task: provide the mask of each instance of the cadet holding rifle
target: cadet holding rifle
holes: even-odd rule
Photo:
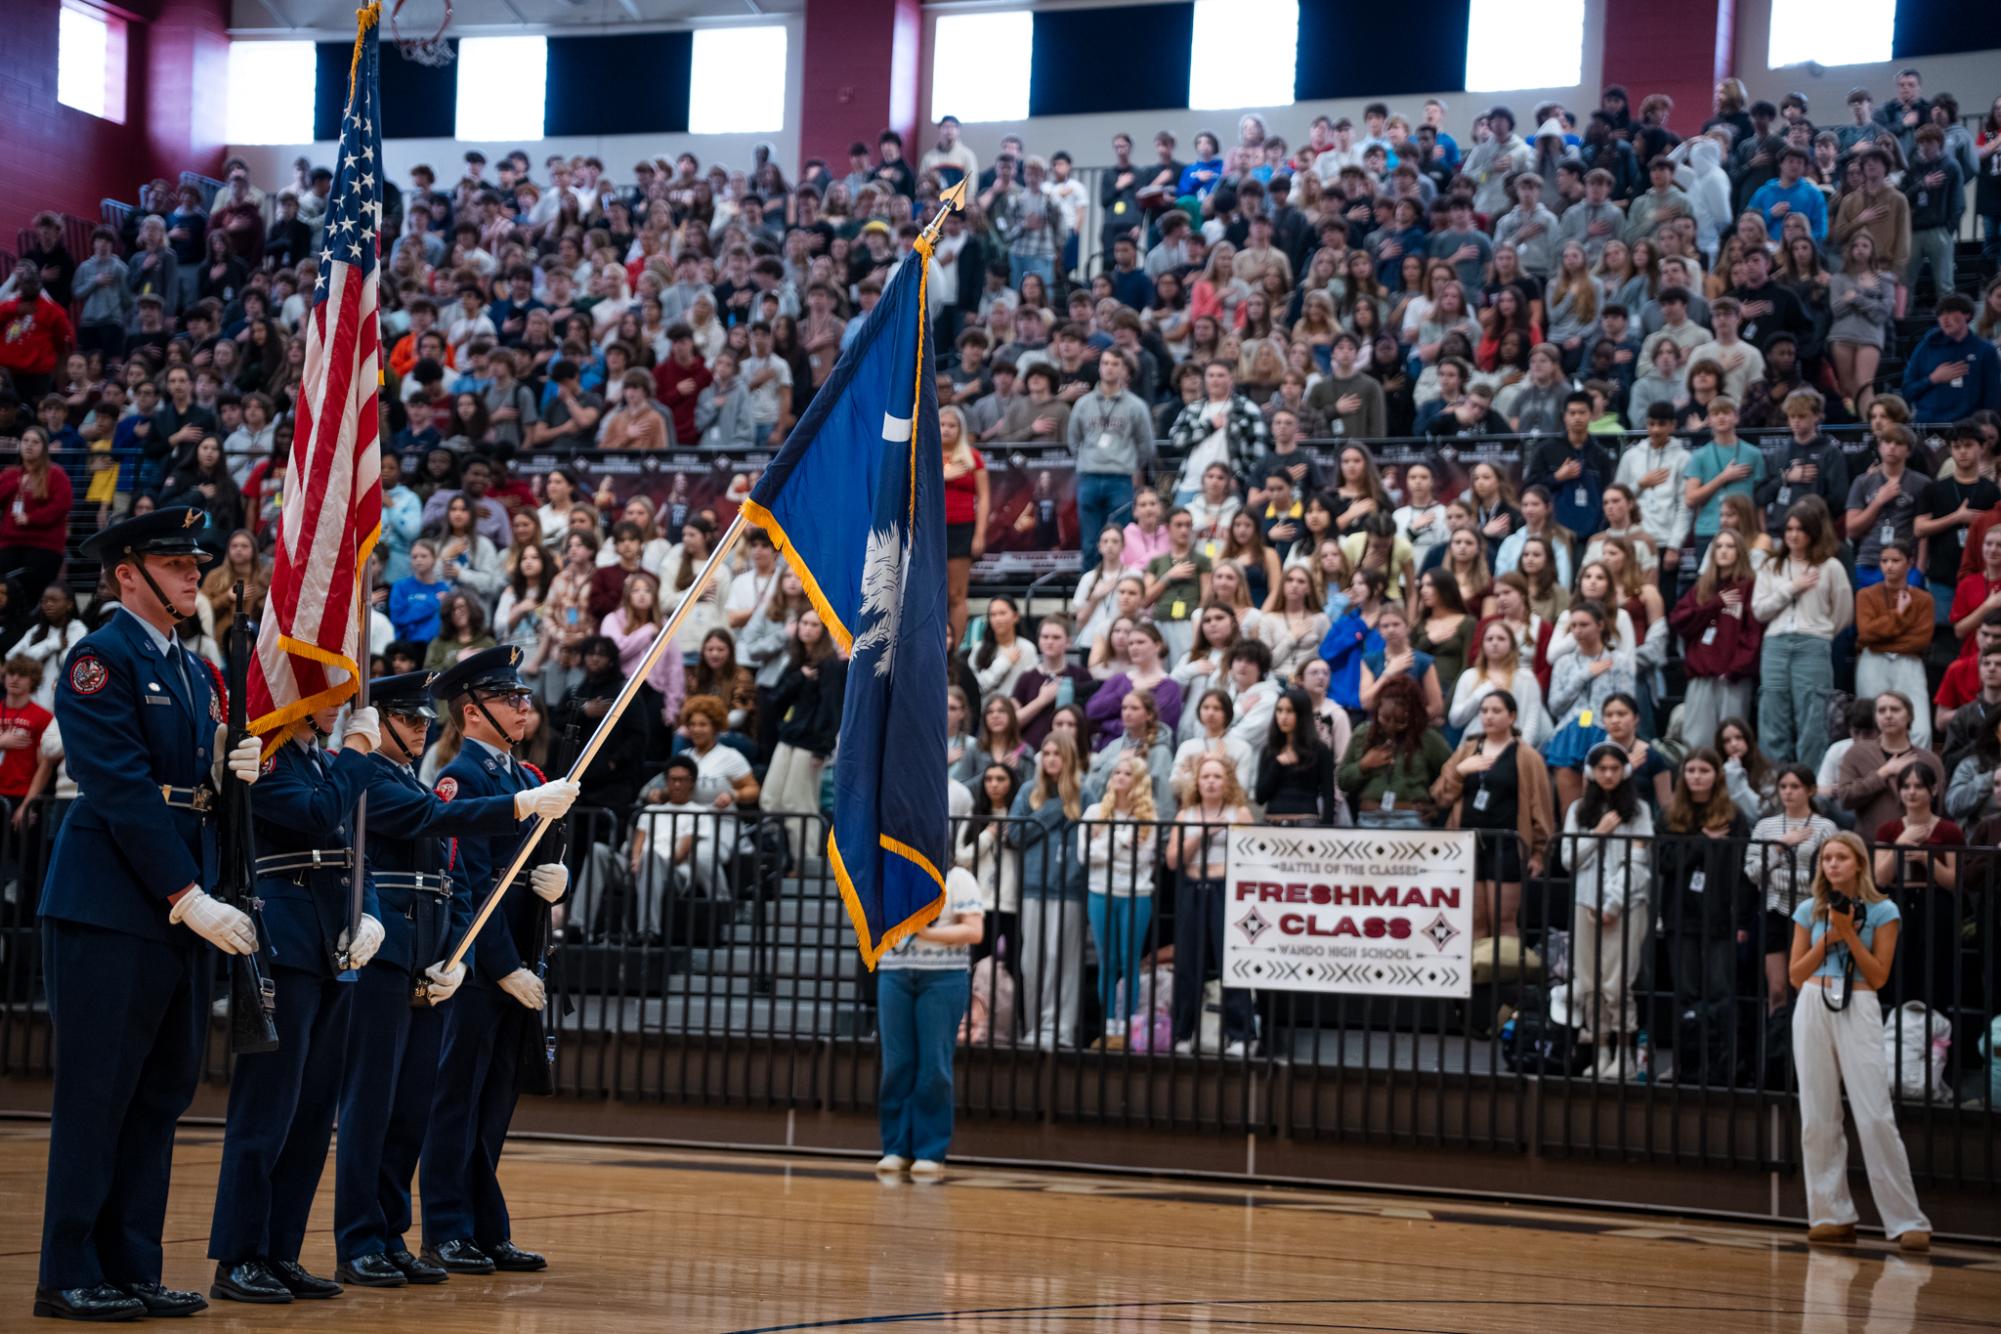
[[[346,921],[354,876],[352,821],[378,739],[377,713],[366,706],[352,711],[340,750],[330,756],[322,745],[339,719],[340,705],[318,709],[290,725],[270,759],[256,795],[256,890],[266,934],[266,959],[276,991],[277,1051],[240,1056],[233,1073],[209,1253],[217,1262],[211,1297],[260,1304],[339,1296],[341,1285],[308,1272],[299,1262],[308,1217],[330,1144],[347,1036],[351,986],[335,961],[344,955],[351,968],[364,968],[385,939],[374,895],[364,884],[361,926],[350,941]]]
[[[162,1235],[176,1122],[196,1090],[206,1041],[213,946],[231,955],[252,952],[259,943],[250,917],[204,892],[219,875],[215,791],[224,767],[248,784],[259,777],[255,740],[219,755],[223,707],[208,671],[175,643],[174,626],[195,611],[201,567],[215,559],[196,543],[205,518],[199,509],[172,507],[107,527],[81,545],[84,556],[112,568],[121,610],[70,654],[57,685],[55,711],[79,793],[58,836],[39,906],[56,1072],[36,1315],[91,1320],[189,1314],[207,1306],[201,1295],[162,1286]]]
[[[419,672],[375,679],[368,696],[382,718],[383,745],[369,759],[367,868],[387,932],[383,946],[358,975],[352,1003],[336,1165],[335,1228],[339,1282],[385,1288],[446,1281],[447,1270],[411,1253],[403,1239],[411,1221],[411,1183],[430,1121],[445,1011],[435,1008],[451,998],[466,977],[465,964],[446,970],[441,960],[473,916],[470,890],[452,892],[449,837],[500,839],[519,834],[519,822],[536,815],[559,819],[575,801],[579,785],[563,779],[523,791],[445,801],[421,784],[414,771],[436,714],[430,689],[436,674]],[[425,1003],[413,1006],[413,987],[423,987]]]

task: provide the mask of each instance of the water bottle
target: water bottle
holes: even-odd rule
[[[1635,1040],[1636,1046],[1634,1076],[1636,1082],[1646,1084],[1650,1082],[1650,1074],[1651,1056],[1649,1034],[1644,1028],[1637,1032]]]

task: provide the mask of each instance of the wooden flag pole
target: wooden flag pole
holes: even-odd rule
[[[703,592],[710,586],[735,545],[751,525],[740,509],[683,597],[628,678],[565,776],[572,782],[579,781],[693,609]],[[554,822],[539,815],[515,854],[481,904],[464,935],[444,964],[447,972],[463,963],[474,941],[498,907],[507,890],[524,869],[546,829]],[[414,993],[418,1000],[428,1004],[428,991],[421,980]]]

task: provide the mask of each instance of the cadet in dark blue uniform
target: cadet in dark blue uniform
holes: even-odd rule
[[[516,1078],[520,1047],[546,1000],[533,937],[539,909],[530,892],[551,904],[563,896],[568,872],[551,864],[522,877],[477,938],[466,986],[447,1009],[430,1130],[422,1153],[421,1182],[426,1257],[454,1274],[544,1269],[544,1258],[514,1246],[496,1169],[518,1093]],[[531,694],[517,673],[521,649],[506,646],[475,654],[439,676],[432,693],[462,725],[465,745],[437,782],[438,795],[448,801],[521,792],[541,781],[509,753],[526,728]],[[461,838],[454,872],[454,893],[466,892],[474,905],[485,899],[519,847],[519,836]]]
[[[256,892],[261,902],[267,964],[276,992],[277,1051],[239,1056],[232,1078],[209,1256],[218,1261],[210,1294],[219,1299],[271,1304],[340,1295],[340,1285],[310,1273],[298,1263],[307,1221],[328,1151],[340,1086],[352,983],[341,981],[335,961],[344,950],[352,967],[364,967],[385,938],[373,894],[364,889],[361,927],[352,943],[345,938],[353,882],[352,822],[356,800],[368,779],[370,753],[380,737],[373,708],[354,709],[340,751],[329,756],[321,744],[340,716],[337,704],[295,722],[268,762],[254,802]]]
[[[212,955],[205,941],[229,953],[248,953],[258,945],[251,918],[203,892],[218,874],[218,836],[209,816],[222,766],[215,760],[223,711],[207,669],[176,646],[172,628],[195,608],[200,567],[210,559],[194,541],[204,521],[200,510],[173,507],[105,528],[82,546],[85,554],[113,568],[122,609],[70,653],[57,684],[55,706],[71,771],[80,789],[57,839],[39,906],[56,1069],[36,1315],[95,1320],[192,1313],[207,1305],[199,1294],[163,1288],[161,1241],[175,1127],[196,1089],[207,1030]],[[228,757],[228,768],[250,782],[259,776],[254,738]]]
[[[522,833],[521,821],[536,815],[559,820],[574,802],[578,785],[562,780],[510,795],[442,801],[413,772],[435,712],[429,687],[436,674],[419,672],[378,679],[370,685],[370,702],[382,717],[383,747],[369,758],[367,865],[387,933],[383,946],[357,979],[351,1006],[346,1074],[340,1104],[336,1170],[335,1231],[339,1281],[376,1288],[445,1281],[447,1271],[410,1253],[402,1240],[411,1220],[411,1185],[430,1119],[445,1012],[437,1007],[452,997],[467,973],[463,963],[446,972],[441,961],[470,921],[474,908],[469,891],[454,895],[448,875],[450,835],[504,839]],[[431,1004],[412,1009],[413,986],[423,978]]]

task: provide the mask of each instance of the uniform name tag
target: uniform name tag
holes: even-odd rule
[[[144,703],[156,705],[171,705],[173,702],[171,698],[163,695],[143,695],[142,699]]]

